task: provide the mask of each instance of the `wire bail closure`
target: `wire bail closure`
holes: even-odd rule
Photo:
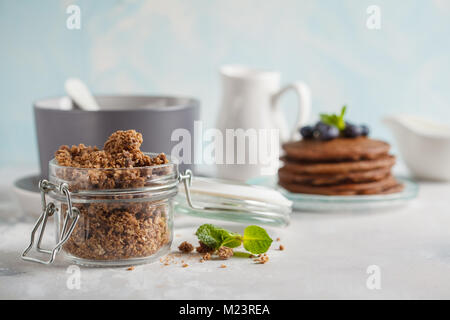
[[[53,263],[57,253],[59,252],[61,248],[71,235],[78,221],[80,214],[79,210],[75,207],[72,207],[72,200],[68,185],[65,182],[58,185],[44,179],[39,181],[39,188],[41,196],[42,213],[38,219],[31,233],[31,238],[29,246],[24,250],[21,256],[22,259],[27,261],[45,264],[47,265]],[[46,203],[46,194],[51,191],[58,192],[66,197],[67,209],[63,224],[63,228],[57,237],[57,244],[51,249],[45,249],[41,247],[41,244],[48,220],[58,210],[53,202]],[[39,230],[37,242],[35,248],[37,252],[51,256],[48,260],[41,259],[28,256],[35,243],[36,233]]]
[[[205,210],[205,208],[196,206],[193,204],[190,191],[190,186],[192,185],[193,175],[192,171],[189,169],[187,169],[184,174],[180,174],[179,177],[179,182],[183,182],[185,190],[186,198],[188,204],[192,209],[199,210]]]

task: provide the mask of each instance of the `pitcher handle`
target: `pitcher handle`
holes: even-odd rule
[[[274,111],[278,111],[278,102],[280,97],[285,93],[292,90],[297,94],[298,100],[298,109],[297,118],[293,128],[289,133],[286,123],[285,119],[280,118],[280,112],[275,112],[275,117],[276,127],[280,129],[280,138],[281,142],[285,142],[289,140],[296,140],[299,136],[298,130],[308,121],[310,115],[311,109],[311,93],[310,89],[308,85],[302,82],[296,82],[285,86],[272,96],[272,107]]]

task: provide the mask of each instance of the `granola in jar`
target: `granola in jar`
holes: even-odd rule
[[[70,237],[62,248],[71,258],[84,260],[78,262],[83,263],[87,261],[126,262],[130,259],[144,259],[162,253],[163,249],[168,249],[172,240],[172,198],[176,193],[177,165],[170,162],[164,154],[149,155],[141,151],[142,135],[134,130],[114,132],[105,143],[102,150],[95,147],[80,145],[71,147],[65,146],[60,147],[50,165],[50,180],[57,183],[66,182],[71,192],[73,204],[79,211],[79,219]],[[67,209],[67,204],[61,201],[61,212],[63,216]]]

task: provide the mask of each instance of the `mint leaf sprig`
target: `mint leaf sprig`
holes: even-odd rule
[[[346,111],[346,105],[344,105],[341,110],[341,111],[340,115],[334,114],[320,114],[320,117],[321,121],[328,125],[337,127],[341,132],[345,129],[346,125],[344,120],[344,116]]]
[[[253,254],[261,254],[267,252],[270,246],[273,241],[267,233],[265,229],[255,225],[252,225],[245,228],[244,235],[234,233],[220,227],[210,224],[203,224],[197,229],[196,234],[199,240],[207,246],[213,249],[217,250],[221,247],[226,246],[224,247],[234,248],[238,247],[242,244],[247,251]]]
[[[211,224],[203,224],[197,229],[196,234],[199,240],[200,241],[210,248],[217,250],[218,249],[223,246],[226,246],[230,248],[234,248],[240,246],[242,242],[242,236]]]
[[[265,229],[255,225],[251,225],[253,226],[249,226],[244,230],[243,243],[244,248],[251,253],[256,254],[266,253],[270,246],[273,241],[267,233]]]

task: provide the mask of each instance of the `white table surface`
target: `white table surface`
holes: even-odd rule
[[[280,237],[282,241],[274,243],[269,253],[270,260],[267,264],[259,265],[246,258],[233,258],[227,261],[211,261],[200,263],[197,257],[182,259],[190,265],[186,268],[181,267],[181,258],[174,258],[178,263],[164,267],[160,262],[136,267],[132,272],[122,268],[80,268],[80,288],[68,289],[67,282],[72,274],[68,273],[69,263],[59,258],[53,266],[26,263],[18,257],[28,243],[32,222],[23,218],[15,205],[0,207],[0,299],[54,298],[63,299],[137,298],[142,299],[289,299],[314,298],[359,299],[450,298],[450,184],[420,183],[419,197],[407,207],[376,213],[293,213],[291,225],[284,229],[268,229],[274,239]],[[172,252],[183,239],[195,243],[194,230],[206,220],[177,217],[175,223],[175,236]],[[0,193],[3,204],[12,196],[10,187],[15,178],[34,172],[35,168],[0,168],[2,180]],[[369,265],[379,266],[381,273],[381,289],[368,289],[366,282],[369,276],[366,271]],[[286,247],[284,251],[277,250],[280,243]],[[234,225],[235,230],[242,231],[243,227]],[[219,268],[223,262],[228,268]],[[213,222],[226,227],[223,223]]]

